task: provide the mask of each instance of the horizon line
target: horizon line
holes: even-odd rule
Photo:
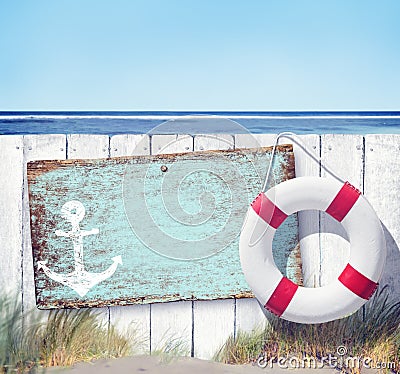
[[[19,110],[11,109],[0,109],[0,113],[5,112],[152,112],[156,113],[160,112],[173,113],[185,113],[189,112],[198,113],[222,112],[239,113],[248,112],[279,113],[283,112],[290,113],[305,112],[303,113],[312,112],[316,113],[331,112],[400,112],[400,109],[343,109],[345,110],[337,109],[328,109],[320,110],[322,109],[314,110],[310,109],[294,110],[293,109],[287,110],[259,110],[255,109],[249,110],[230,110],[224,109],[214,110],[216,109],[208,110],[200,110],[182,109],[178,110],[166,109],[159,109],[157,110],[153,109],[149,110],[143,109],[99,109],[43,109],[42,110],[36,109],[17,109]]]

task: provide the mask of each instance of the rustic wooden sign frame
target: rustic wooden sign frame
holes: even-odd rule
[[[27,163],[30,206],[31,231],[37,306],[41,309],[137,304],[181,300],[200,300],[253,297],[241,271],[237,244],[240,230],[248,205],[260,190],[270,161],[272,148],[265,148],[198,152],[168,155],[138,156],[88,160],[38,161]],[[301,271],[297,215],[289,217],[278,231],[274,243],[274,258],[280,270],[296,282],[301,283]],[[202,209],[199,198],[205,194],[213,199],[215,204],[213,214],[200,231],[191,233],[192,226],[185,224],[180,228],[178,219],[171,223],[158,212],[166,209],[168,201],[181,202],[188,210],[185,216],[196,216],[196,209]],[[277,147],[270,186],[295,176],[292,145],[282,145]],[[196,234],[198,242],[210,243],[188,254],[178,244],[190,242]],[[150,211],[156,229],[149,233],[142,229],[145,214],[143,206]],[[168,236],[174,236],[176,246],[154,248]],[[213,240],[206,238],[224,229],[233,237],[224,244],[227,235]],[[177,200],[178,190],[184,183],[173,174],[186,177],[186,189],[180,190],[181,197]],[[167,179],[169,188],[162,188]],[[231,198],[225,193],[229,189]]]

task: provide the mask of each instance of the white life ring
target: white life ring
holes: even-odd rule
[[[386,255],[386,247],[383,231],[379,219],[371,206],[361,193],[349,183],[342,183],[334,179],[311,177],[299,177],[284,182],[257,196],[248,210],[241,234],[239,247],[241,264],[247,282],[250,286],[259,302],[268,310],[284,319],[301,323],[320,323],[343,317],[356,311],[371,297],[378,285],[384,266]],[[277,228],[289,215],[302,210],[323,210],[342,224],[347,233],[351,249],[349,262],[338,278],[326,286],[314,288],[301,287],[282,275],[274,263],[272,251],[272,241]]]

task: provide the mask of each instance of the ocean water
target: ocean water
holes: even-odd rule
[[[400,112],[254,112],[147,112],[143,111],[127,112],[88,112],[8,112],[2,111],[0,115],[0,134],[106,134],[110,135],[121,134],[138,134],[147,133],[154,134],[177,133],[186,134],[209,133],[238,133],[242,132],[259,133],[277,133],[285,131],[289,131],[299,134],[322,134],[327,133],[360,134],[387,133],[400,134]]]

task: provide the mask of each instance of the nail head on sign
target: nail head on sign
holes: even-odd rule
[[[166,172],[168,169],[168,167],[164,165],[162,165],[160,169],[161,169],[162,172]]]

